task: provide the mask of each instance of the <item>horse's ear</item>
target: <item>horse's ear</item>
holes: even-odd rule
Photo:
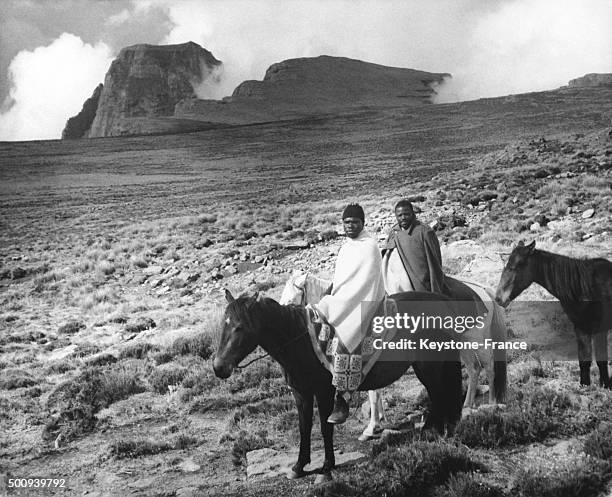
[[[517,245],[517,247],[522,247],[524,246],[524,242],[521,240],[520,240]]]
[[[226,287],[225,292],[225,297],[228,303],[231,303],[235,301],[235,299],[229,290]]]
[[[247,307],[251,307],[253,304],[259,300],[260,296],[259,292],[257,290],[248,300]]]
[[[535,240],[525,247],[528,249],[529,253],[533,253],[534,249],[535,251],[535,246],[536,242]]]

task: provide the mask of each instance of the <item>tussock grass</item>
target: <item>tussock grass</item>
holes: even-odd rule
[[[75,320],[72,320],[67,322],[58,329],[58,333],[61,334],[71,335],[76,333],[81,330],[87,328],[83,322]]]
[[[119,358],[122,359],[132,358],[139,359],[143,359],[147,357],[149,353],[159,351],[159,346],[148,342],[134,342],[129,344],[120,351]]]
[[[484,480],[483,476],[472,473],[460,473],[455,475],[451,475],[445,487],[439,488],[434,494],[435,497],[504,497],[504,493],[502,489],[492,485]]]
[[[233,442],[231,451],[233,463],[238,466],[242,465],[246,463],[246,454],[251,451],[271,446],[273,442],[268,438],[268,434],[266,430],[260,430],[254,433],[241,430],[233,438]]]
[[[612,463],[612,422],[602,422],[595,430],[588,435],[584,442],[584,451],[587,455],[604,460],[606,460]]]
[[[491,410],[479,411],[463,419],[458,423],[455,435],[460,441],[470,447],[492,448],[511,445],[515,445],[544,440],[549,436],[560,432],[567,428],[566,423],[572,411],[572,403],[567,395],[558,393],[547,388],[525,385],[522,389],[515,393],[514,398],[508,401],[508,410]]]
[[[152,371],[148,378],[148,382],[151,386],[153,390],[160,394],[164,394],[168,392],[168,387],[178,385],[184,379],[188,372],[188,368],[172,363],[159,366]]]
[[[592,497],[598,495],[607,487],[607,483],[612,477],[612,467],[611,462],[593,458],[572,458],[561,461],[551,458],[538,465],[531,464],[519,470],[513,477],[511,495],[521,497],[557,497],[561,496],[584,497]]]
[[[199,440],[187,434],[181,434],[168,440],[156,440],[148,438],[124,439],[118,439],[112,442],[109,447],[109,453],[112,458],[119,459],[136,458],[149,455],[153,455],[172,450],[182,450],[198,443]]]
[[[213,351],[212,339],[207,333],[198,333],[198,334],[191,336],[180,337],[175,340],[170,347],[169,351],[172,356],[189,355],[193,355],[198,356],[204,359],[208,359],[212,355]]]
[[[51,418],[46,425],[43,434],[43,438],[49,440],[61,434],[65,439],[70,439],[93,430],[96,423],[95,413],[119,400],[126,398],[134,394],[145,391],[144,383],[140,378],[143,374],[142,368],[137,364],[125,362],[118,365],[103,368],[89,367],[74,378],[59,385],[53,390],[47,400],[46,407]]]
[[[452,475],[462,472],[486,470],[484,466],[470,457],[466,449],[444,442],[416,442],[407,446],[387,449],[366,463],[362,463],[350,469],[346,475],[341,475],[337,480],[307,493],[310,497],[355,496],[372,497],[384,495],[388,497],[402,497],[407,495],[434,496],[435,487],[446,483]]]
[[[115,263],[108,260],[104,260],[99,262],[98,262],[96,266],[96,271],[100,274],[107,276],[112,275],[116,270],[116,268]]]
[[[31,387],[39,382],[30,372],[21,369],[13,368],[5,368],[0,375],[0,390],[10,390],[27,387]]]

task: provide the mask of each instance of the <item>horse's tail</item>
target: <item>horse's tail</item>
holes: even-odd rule
[[[493,353],[493,369],[494,373],[493,390],[494,398],[497,403],[504,403],[506,398],[507,388],[507,354],[505,349],[494,348]],[[490,328],[491,339],[495,341],[499,341],[503,342],[507,340],[507,329],[503,313],[503,308],[493,301],[493,313]]]

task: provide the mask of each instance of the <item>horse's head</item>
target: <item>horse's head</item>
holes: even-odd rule
[[[257,347],[259,339],[257,334],[258,330],[253,321],[251,313],[254,304],[258,301],[259,297],[257,293],[252,296],[241,296],[235,299],[227,289],[225,295],[228,302],[224,315],[224,324],[223,329],[213,363],[213,368],[217,377],[225,379],[229,377],[236,366]]]
[[[495,301],[500,305],[505,307],[533,282],[534,266],[534,259],[530,256],[534,253],[535,247],[535,240],[528,245],[524,245],[521,241],[512,251],[502,273],[496,292]]]
[[[291,304],[298,305],[304,305],[306,302],[305,287],[307,274],[295,272],[288,280],[283,290],[279,303],[282,305],[287,305]]]

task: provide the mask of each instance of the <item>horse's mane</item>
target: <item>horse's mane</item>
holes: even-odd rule
[[[247,295],[237,297],[226,309],[242,322],[246,323],[253,328],[264,323],[266,328],[273,330],[300,331],[305,330],[307,325],[306,316],[304,312],[304,307],[297,305],[282,305],[273,299],[266,297],[260,297],[255,300]]]
[[[541,250],[537,250],[533,253],[539,258],[538,265],[545,279],[550,285],[553,292],[561,301],[600,300],[603,296],[600,288],[596,285],[595,270],[594,264],[606,259],[579,259],[570,257]]]

